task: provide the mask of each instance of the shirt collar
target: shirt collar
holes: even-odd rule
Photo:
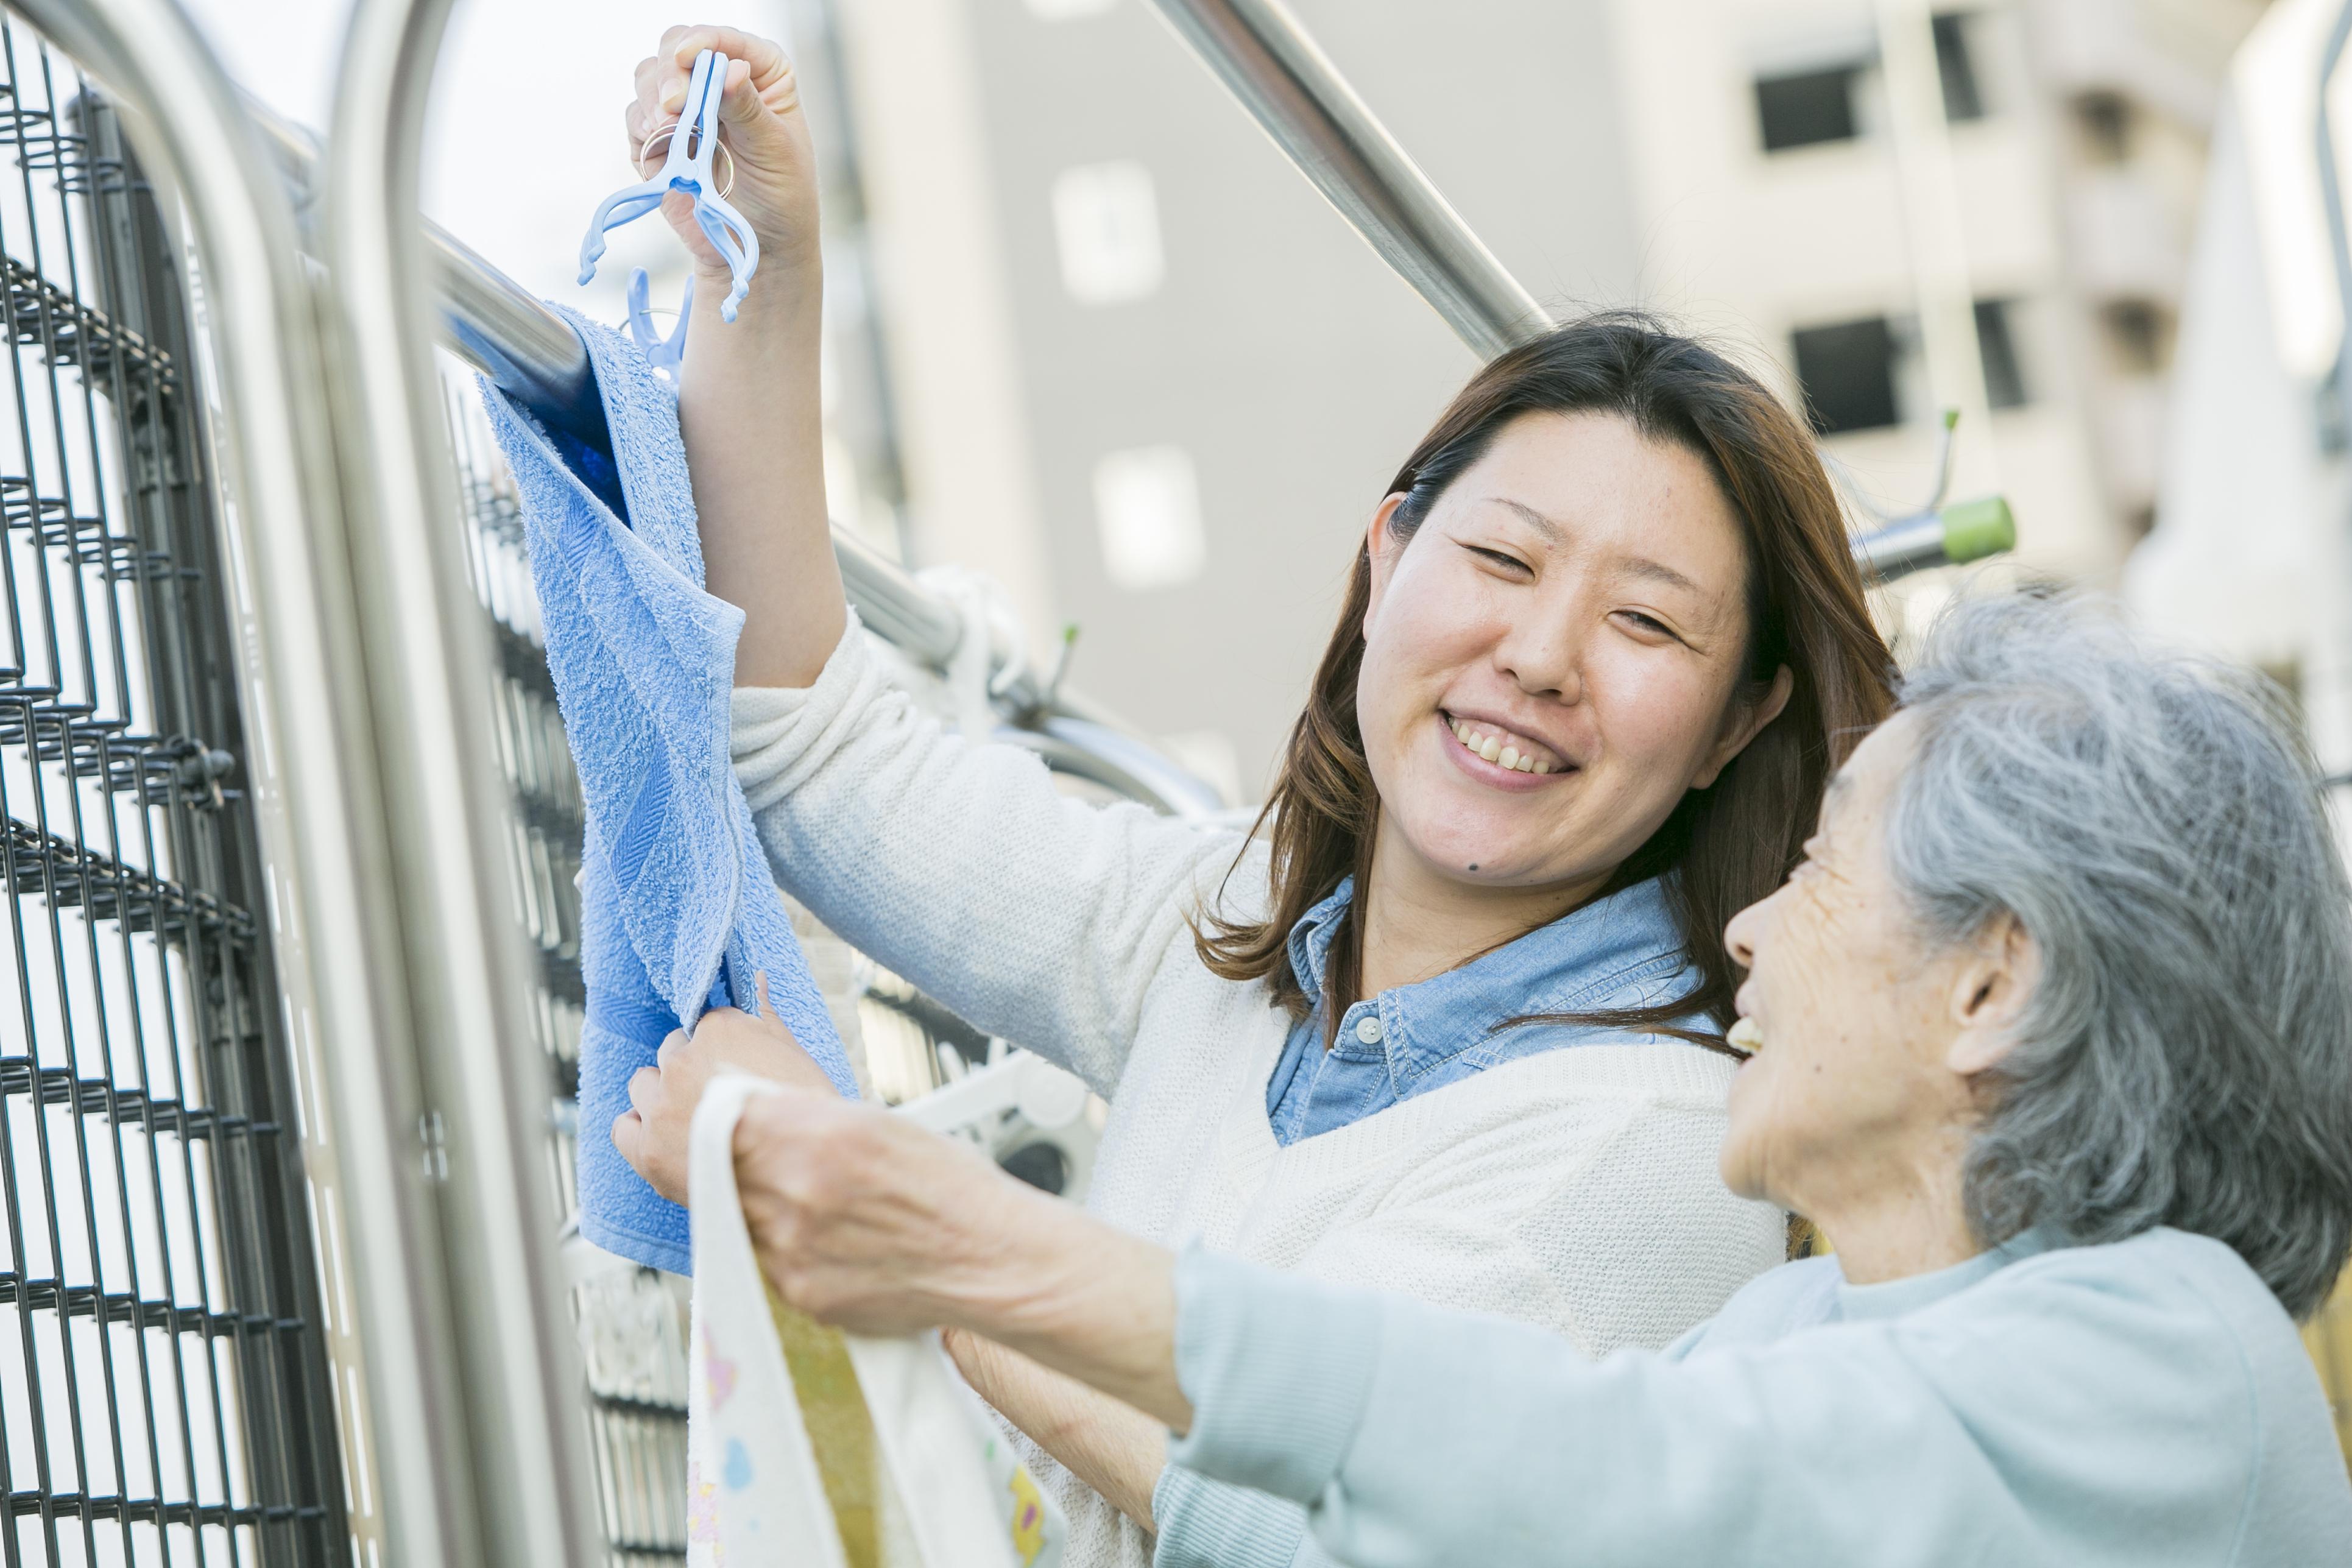
[[[1496,1025],[1516,1016],[1644,1006],[1679,998],[1696,984],[1663,879],[1650,879],[1593,901],[1453,971],[1369,998],[1350,1008],[1334,1048],[1384,1049],[1400,1083],[1493,1037]],[[1354,893],[1351,877],[1302,915],[1288,935],[1286,952],[1309,1007],[1321,1011],[1328,977],[1329,948]],[[1360,1016],[1374,1014],[1381,1019],[1378,1043],[1360,1043],[1352,1033]]]

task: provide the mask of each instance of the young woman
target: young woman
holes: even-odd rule
[[[1763,387],[1714,352],[1633,319],[1596,318],[1507,353],[1475,376],[1391,482],[1370,519],[1336,629],[1269,799],[1263,837],[1207,835],[1132,806],[1100,811],[1063,798],[1027,752],[948,737],[888,687],[846,611],[827,532],[818,425],[819,264],[813,161],[789,67],[774,45],[719,28],[674,29],[638,70],[633,148],[675,115],[696,52],[715,47],[734,60],[723,106],[739,208],[760,232],[764,264],[735,324],[716,319],[718,262],[675,197],[671,217],[705,271],[678,403],[712,591],[746,609],[737,669],[735,758],[780,882],[835,930],[964,1016],[1074,1069],[1111,1100],[1088,1205],[1111,1224],[1162,1245],[1194,1240],[1273,1266],[1538,1322],[1591,1352],[1668,1343],[1784,1253],[1780,1213],[1731,1197],[1715,1173],[1732,1062],[1719,1050],[1738,973],[1719,932],[1790,867],[1842,745],[1885,710],[1887,657],[1868,619],[1834,498],[1806,431]],[[1250,1561],[1287,1562],[1304,1511],[1167,1467],[1159,1426],[986,1342],[960,1337],[954,1350],[974,1385],[1058,1464],[1040,1462],[1073,1518],[1073,1565],[1160,1561],[1237,1562],[1222,1542],[1251,1541]],[[632,1091],[649,1109],[681,1062],[775,1048],[740,1015],[719,1014]],[[614,1131],[660,1187],[682,1197],[682,1170],[644,1143],[635,1112]]]

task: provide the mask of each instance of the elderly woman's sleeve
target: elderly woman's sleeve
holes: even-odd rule
[[[1177,1369],[1195,1417],[1170,1457],[1187,1469],[1299,1502],[1321,1547],[1351,1568],[1434,1568],[1439,1563],[1604,1565],[1798,1558],[1822,1568],[1952,1561],[1955,1542],[1994,1552],[2004,1543],[2038,1560],[2122,1565],[2189,1561],[2248,1506],[2253,1400],[2237,1344],[2193,1303],[2128,1286],[2012,1291],[1996,1311],[1822,1327],[1768,1346],[1673,1361],[1628,1351],[1595,1363],[1556,1337],[1526,1326],[1283,1274],[1194,1250],[1178,1267]]]

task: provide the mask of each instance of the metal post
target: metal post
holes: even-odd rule
[[[1161,16],[1307,177],[1389,265],[1425,300],[1482,361],[1554,325],[1547,312],[1487,249],[1370,111],[1280,0],[1151,0]]]
[[[471,1563],[589,1563],[600,1552],[573,1338],[556,1257],[557,1201],[544,1167],[549,1083],[528,1008],[532,970],[512,916],[507,847],[510,828],[488,704],[492,654],[468,580],[436,366],[427,251],[419,236],[418,166],[431,79],[454,0],[359,0],[351,12],[338,78],[324,190],[315,193],[326,265],[325,317],[336,370],[334,416],[352,584],[389,835],[417,1065],[420,1124],[433,1128],[449,1347],[466,1433],[439,1433],[446,1458],[465,1467],[441,1481],[460,1513],[448,1559]]]
[[[2321,189],[2327,223],[2334,274],[2338,290],[2342,326],[2333,378],[2340,406],[2339,418],[2347,441],[2352,443],[2352,232],[2348,232],[2329,97],[2332,83],[2352,37],[2352,4],[2346,4],[2332,25],[2324,53],[2317,83],[2316,153]]]

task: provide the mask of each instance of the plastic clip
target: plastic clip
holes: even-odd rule
[[[649,279],[646,268],[634,268],[627,293],[629,333],[653,368],[675,380],[680,366],[692,306],[695,281],[688,278],[675,326],[666,341],[652,322],[649,302]]]
[[[758,236],[719,192],[713,173],[719,145],[719,111],[729,68],[727,57],[709,49],[697,57],[677,123],[671,129],[668,156],[657,174],[612,194],[597,208],[582,246],[580,284],[593,279],[597,260],[604,254],[606,232],[657,208],[673,190],[691,196],[696,222],[730,269],[731,288],[721,307],[722,321],[732,322],[759,263]]]

